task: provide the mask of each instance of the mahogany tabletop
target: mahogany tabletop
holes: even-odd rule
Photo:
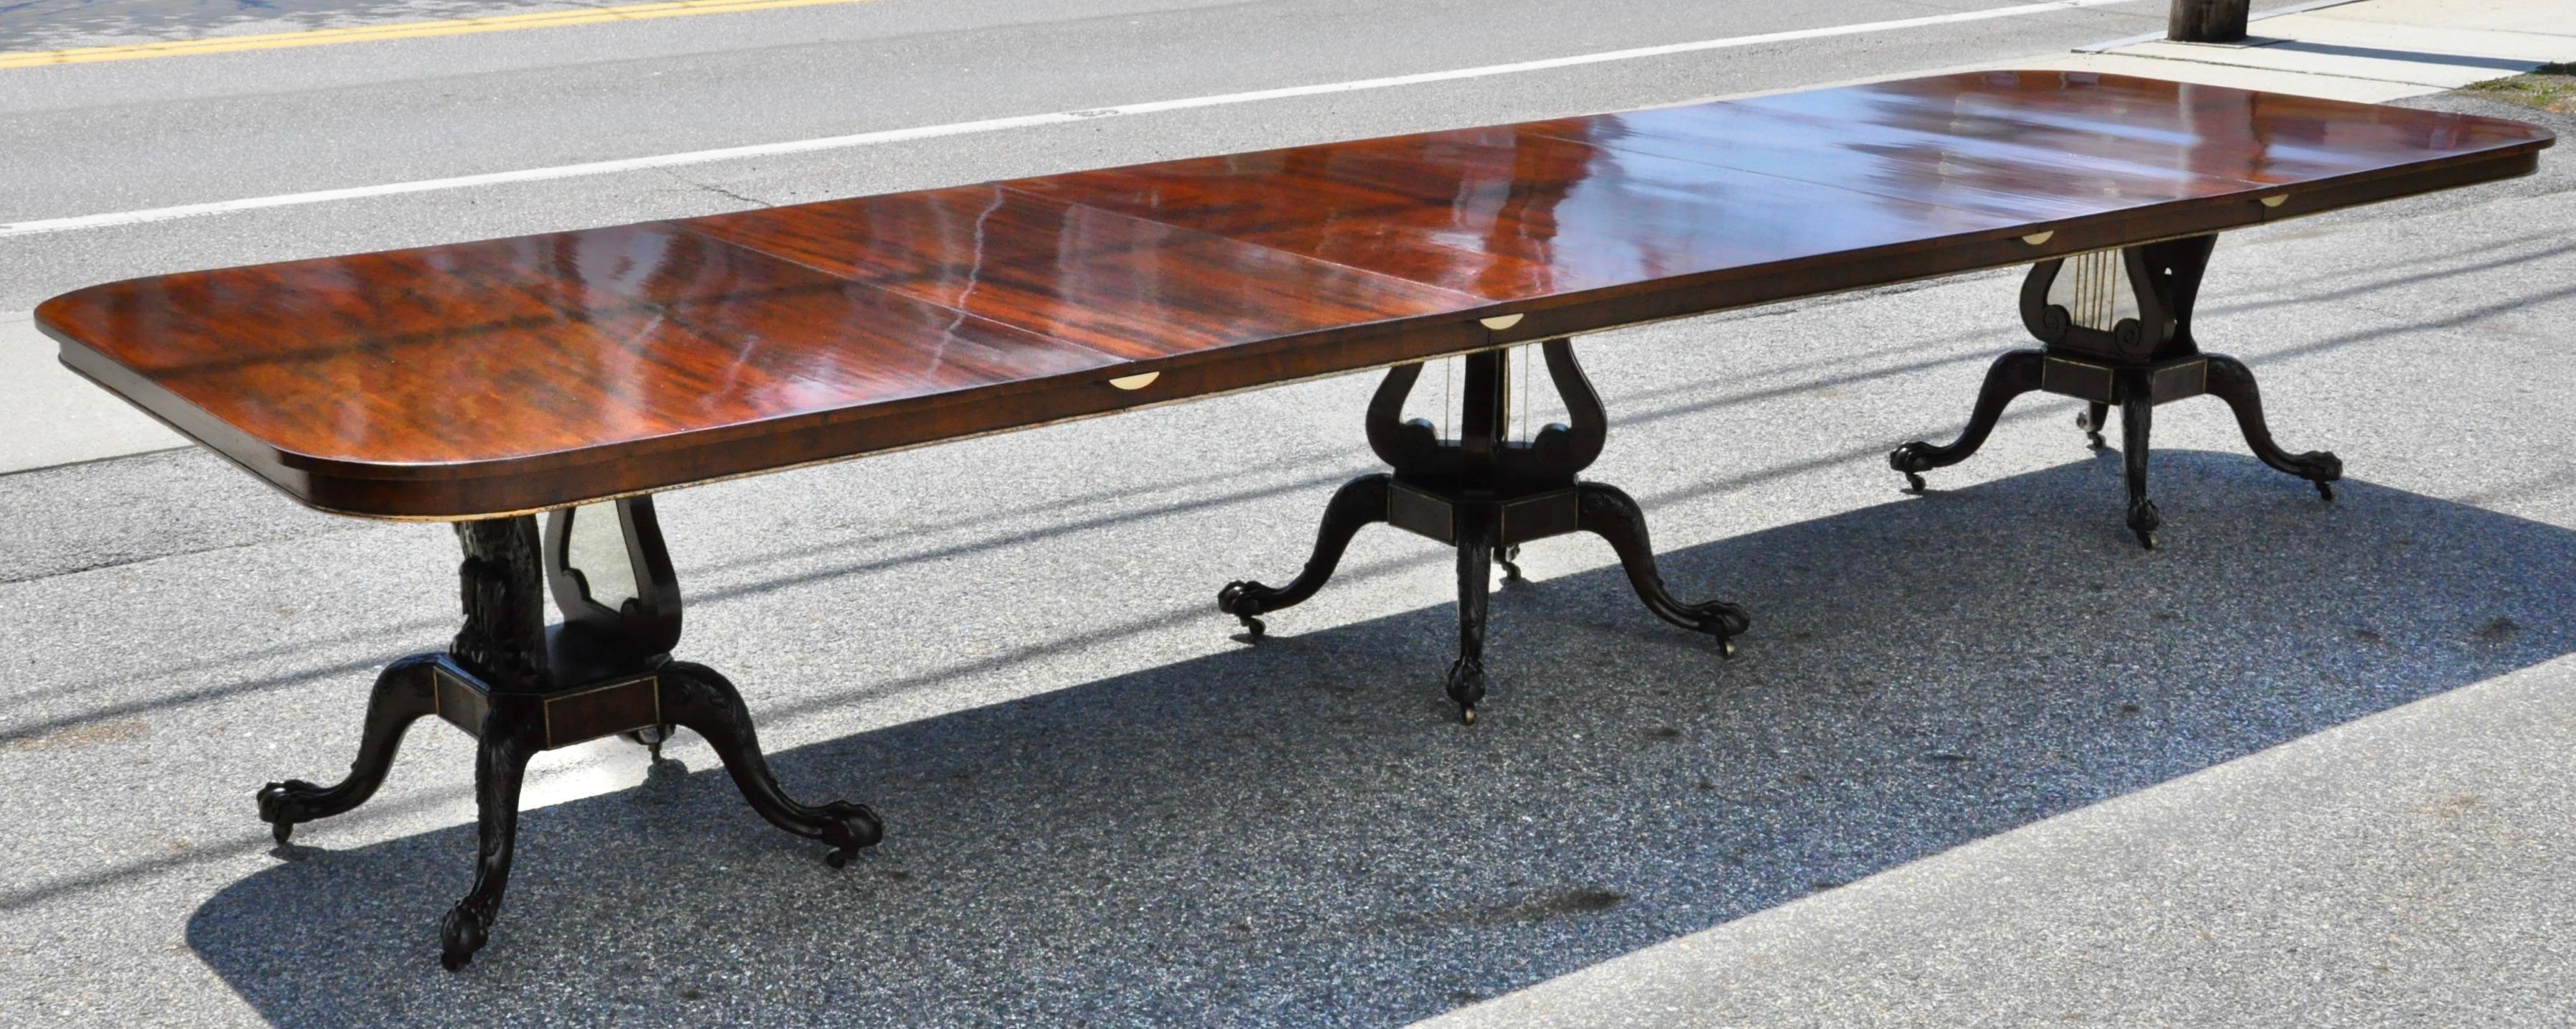
[[[86,288],[45,301],[36,314],[68,365],[311,506],[363,516],[456,519],[525,512],[1152,404],[1670,317],[2196,234],[2528,173],[2552,134],[2520,122],[2090,73],[1978,72],[1673,107],[1192,159],[661,222],[150,277]]]

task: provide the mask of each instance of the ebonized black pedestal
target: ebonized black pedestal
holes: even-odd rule
[[[2323,499],[2331,501],[2342,470],[2340,459],[2328,452],[2289,453],[2272,441],[2252,371],[2235,358],[2200,352],[2190,329],[2191,312],[2216,236],[2204,235],[2041,262],[2032,266],[2019,302],[2026,327],[2045,347],[2004,353],[1990,368],[1964,432],[1946,447],[1915,440],[1890,453],[1890,467],[1905,474],[1914,492],[1926,488],[1921,472],[1962,462],[1982,446],[2010,401],[2034,389],[2090,401],[2077,423],[2098,449],[2111,407],[2121,410],[2123,463],[2129,500],[2127,525],[2144,547],[2154,549],[2161,519],[2146,486],[2152,409],[2159,404],[2209,393],[2230,405],[2249,448],[2265,465],[2312,482]]]
[[[455,524],[466,554],[460,569],[465,622],[448,651],[407,657],[386,668],[374,685],[357,754],[347,778],[327,788],[298,780],[267,784],[257,795],[260,816],[283,846],[296,824],[341,814],[363,804],[381,786],[408,726],[433,714],[479,738],[476,774],[480,842],[473,886],[442,921],[442,962],[451,970],[463,966],[488,941],[511,871],[521,777],[533,754],[618,733],[653,747],[654,757],[672,726],[694,729],[715,749],[752,808],[780,829],[828,843],[834,868],[882,837],[882,824],[874,812],[856,803],[799,804],[783,794],[760,751],[747,708],[735,686],[710,668],[669,659],[680,632],[680,595],[648,496],[550,513],[543,543],[532,515]],[[545,622],[546,582],[550,582],[566,621],[550,628]],[[595,544],[577,547],[577,531]]]
[[[1219,609],[1236,616],[1256,638],[1266,630],[1260,617],[1307,600],[1329,580],[1352,537],[1365,525],[1382,521],[1456,547],[1460,654],[1448,672],[1445,689],[1470,724],[1488,686],[1483,657],[1492,561],[1501,563],[1509,577],[1519,577],[1512,559],[1522,543],[1578,531],[1603,536],[1615,550],[1633,587],[1652,612],[1677,626],[1718,637],[1721,653],[1733,656],[1732,638],[1750,626],[1743,608],[1724,602],[1685,603],[1670,595],[1657,571],[1642,510],[1626,493],[1605,484],[1580,481],[1576,475],[1599,455],[1606,438],[1606,410],[1573,356],[1569,339],[1541,343],[1547,369],[1573,424],[1548,424],[1524,442],[1508,439],[1510,351],[1498,349],[1469,354],[1465,360],[1460,439],[1442,439],[1426,420],[1401,421],[1402,406],[1424,368],[1418,363],[1391,367],[1367,409],[1365,427],[1372,450],[1394,470],[1362,476],[1342,486],[1328,504],[1312,555],[1298,576],[1282,588],[1247,580],[1230,583],[1218,594]]]

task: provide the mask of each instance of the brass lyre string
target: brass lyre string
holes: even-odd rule
[[[2112,290],[2114,286],[2113,274],[2107,255],[2097,256],[2096,325],[2105,330],[2110,329],[2112,309]]]
[[[2079,270],[2077,281],[2078,287],[2079,310],[2082,324],[2090,328],[2096,324],[2092,300],[2094,276],[2094,265],[2092,256],[2088,254],[2084,258]]]
[[[2084,274],[2075,281],[2084,288],[2084,323],[2092,327],[2102,327],[2102,318],[2094,309],[2092,298],[2094,294],[2094,285],[2103,271],[2094,267],[2094,255],[2084,255]]]
[[[2072,273],[2069,310],[2076,324],[2089,327],[2090,314],[2088,297],[2089,255],[2075,258],[2071,266]]]

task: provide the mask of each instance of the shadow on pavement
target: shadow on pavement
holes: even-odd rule
[[[1498,688],[1473,729],[1459,726],[1438,691],[1452,636],[1448,605],[1322,630],[1285,611],[1261,645],[777,754],[779,775],[802,798],[864,798],[889,818],[887,843],[840,873],[742,807],[720,769],[664,766],[636,789],[529,812],[508,906],[491,947],[461,976],[437,969],[435,921],[467,884],[471,826],[280,863],[211,897],[192,918],[187,939],[207,965],[280,1025],[554,1020],[888,1024],[1399,1023],[1540,981],[2031,822],[2576,649],[2561,605],[2576,571],[2576,532],[2354,481],[2335,504],[2239,455],[2168,451],[2155,460],[2166,550],[2142,553],[2123,531],[2116,459],[2094,460],[1665,553],[1665,576],[1687,595],[1719,583],[1757,619],[1737,661],[1650,617],[1612,567],[1499,591],[1490,658]]]

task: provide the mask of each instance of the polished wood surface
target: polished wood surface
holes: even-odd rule
[[[37,310],[68,364],[315,507],[380,517],[461,518],[533,510],[1220,392],[1648,320],[2188,235],[2529,172],[2551,135],[2518,122],[2083,73],[1988,72],[1172,162],[656,223],[129,280],[57,296]]]

